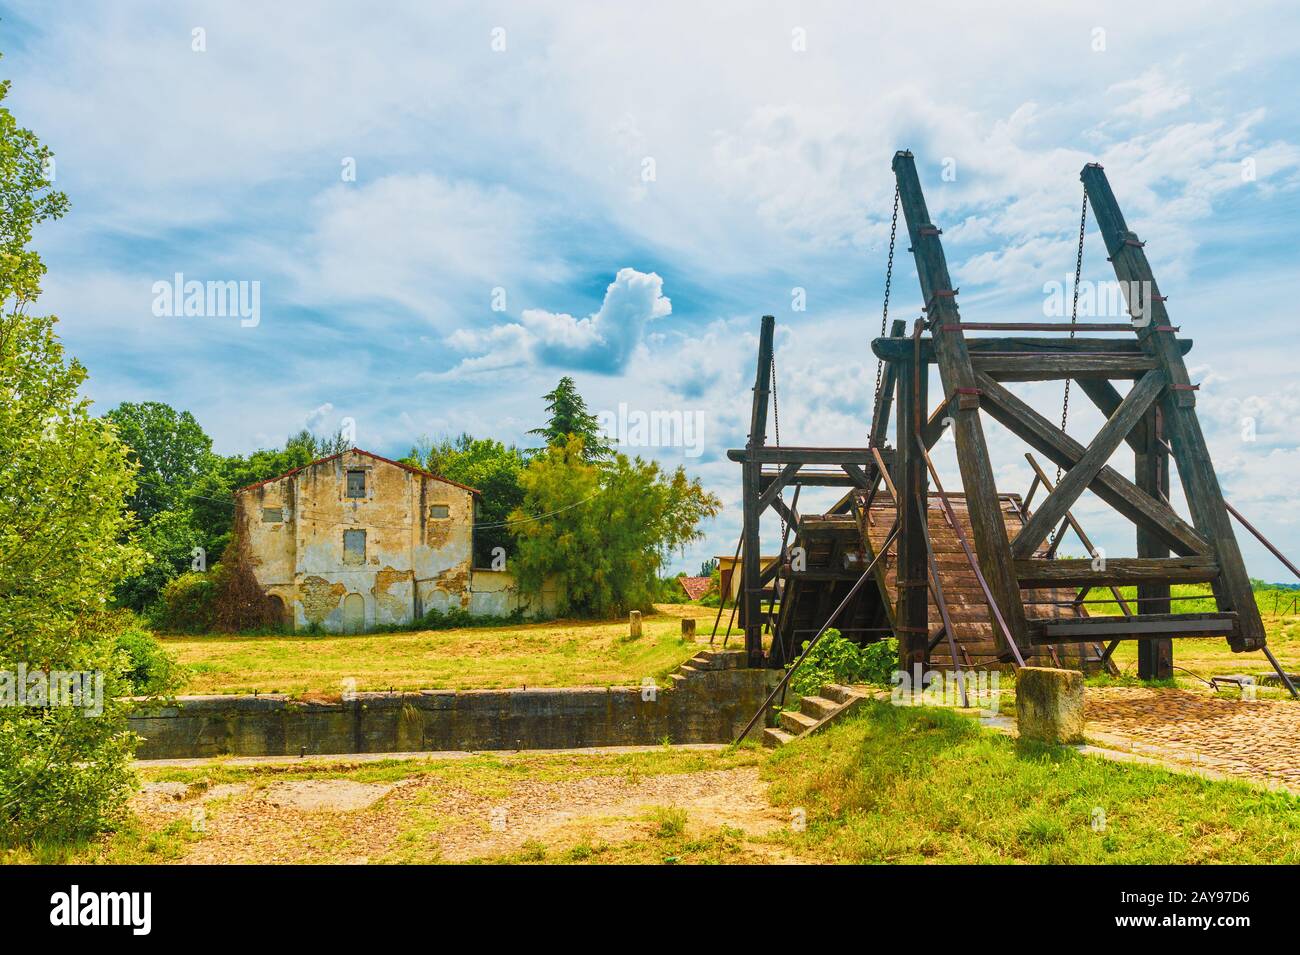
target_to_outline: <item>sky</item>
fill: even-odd
[[[1040,2],[978,4],[700,3],[84,3],[0,2],[0,76],[13,83],[6,105],[55,152],[55,182],[72,200],[68,217],[39,229],[35,242],[49,269],[40,304],[90,374],[86,391],[102,412],[122,401],[161,401],[193,413],[224,454],[275,446],[304,426],[325,435],[353,422],[358,447],[397,457],[422,438],[467,433],[530,446],[526,432],[544,422],[543,394],[571,374],[591,408],[628,441],[622,450],[688,468],[725,506],[671,567],[694,573],[707,556],[732,553],[740,524],[740,468],[725,453],[745,443],[760,316],[775,314],[780,440],[786,444],[861,446],[868,430],[893,195],[892,154],[912,149],[967,321],[1054,321],[1052,284],[1072,282],[1085,162],[1101,162],[1185,337],[1202,425],[1226,496],[1291,555],[1300,555],[1300,445],[1292,284],[1300,270],[1300,122],[1292,89],[1300,75],[1300,10],[1280,3],[1092,3],[1068,12]],[[1088,493],[1074,512],[1110,556],[1134,554],[1133,527]],[[985,418],[999,489],[1024,493],[1031,478],[1022,443]],[[922,303],[906,239],[899,241],[890,316],[913,321]],[[245,310],[171,308],[189,281],[242,291]],[[1082,276],[1089,284],[1114,279],[1090,217]],[[1288,573],[1254,541],[1238,535],[1252,576],[1285,581]],[[1012,387],[1050,419],[1060,416],[1061,383]],[[1086,444],[1102,419],[1076,390],[1068,430]],[[683,422],[677,434],[645,435],[637,420],[655,413]],[[940,442],[937,460],[949,490],[959,487],[951,442]],[[764,539],[773,550],[780,527],[769,517]],[[1123,445],[1111,463],[1132,473]]]

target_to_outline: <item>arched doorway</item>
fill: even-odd
[[[365,626],[365,604],[363,596],[358,593],[351,593],[346,596],[343,603],[343,632],[348,633],[359,633],[363,631]]]

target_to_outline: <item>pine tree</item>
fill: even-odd
[[[565,446],[571,436],[582,440],[584,460],[595,462],[608,460],[613,452],[601,431],[597,418],[588,411],[585,401],[578,392],[574,380],[569,376],[563,376],[554,390],[543,396],[547,402],[548,422],[545,427],[531,430],[529,434],[538,435],[544,438],[545,448],[531,449],[530,453],[544,452],[548,448]]]

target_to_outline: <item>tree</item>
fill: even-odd
[[[548,421],[546,426],[527,432],[544,438],[546,448],[565,446],[569,437],[578,437],[582,442],[584,459],[590,461],[605,461],[614,453],[603,435],[596,417],[588,411],[585,401],[577,391],[575,382],[570,376],[563,376],[555,389],[543,396],[547,403]],[[545,452],[544,448],[535,449],[533,453]]]
[[[0,705],[0,841],[9,844],[86,837],[109,825],[125,804],[132,778],[129,761],[133,749],[121,697],[130,691],[126,655],[115,648],[122,624],[107,608],[108,595],[140,562],[139,550],[124,536],[131,519],[125,503],[135,490],[131,457],[109,423],[90,414],[90,401],[79,393],[87,374],[80,362],[65,357],[52,317],[30,317],[26,309],[38,297],[45,266],[29,244],[34,225],[63,216],[67,197],[52,189],[45,172],[51,152],[0,106],[0,369],[0,693],[14,693],[16,674],[86,673],[102,675],[102,712],[94,717],[81,705]],[[0,102],[8,94],[8,81],[0,85]]]
[[[475,522],[474,560],[477,567],[491,567],[497,548],[502,548],[508,557],[515,549],[515,537],[509,524],[510,514],[523,503],[524,493],[520,480],[525,464],[523,452],[513,445],[507,446],[493,439],[476,439],[466,433],[454,439],[445,438],[424,448],[413,448],[407,461],[432,473],[480,491]]]
[[[118,438],[127,445],[137,469],[136,476],[137,487],[128,504],[142,525],[146,525],[158,513],[185,507],[187,493],[201,476],[211,470],[215,463],[211,440],[189,411],[178,412],[167,404],[156,402],[131,403],[123,402],[104,416],[116,427]]]
[[[631,609],[648,609],[658,591],[658,575],[671,551],[701,537],[699,522],[718,513],[722,503],[679,468],[667,475],[654,463],[616,453],[605,466],[588,461],[580,438],[572,437],[562,446],[553,446],[533,459],[521,477],[526,500],[513,516],[519,551],[512,566],[523,589],[536,593],[553,576],[559,584],[560,613],[602,617],[624,613]]]

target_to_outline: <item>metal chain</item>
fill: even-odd
[[[1076,267],[1073,291],[1070,334],[1069,339],[1074,340],[1077,330],[1077,316],[1086,225],[1088,199],[1086,187],[1083,194],[1076,260]],[[1065,382],[1061,423],[1061,430],[1065,432],[1068,417],[1071,379],[1067,377]],[[1055,483],[1059,485],[1062,469],[1058,464]],[[1054,553],[1056,541],[1054,539],[1052,549]],[[1061,533],[1065,530],[1062,524]]]
[[[897,183],[894,195],[890,237],[880,333],[881,338],[886,337],[889,304],[892,282],[892,273],[895,254],[900,195]],[[874,419],[875,410],[879,403],[882,380],[883,362],[878,356],[876,364],[875,385],[872,407],[868,416]]]

